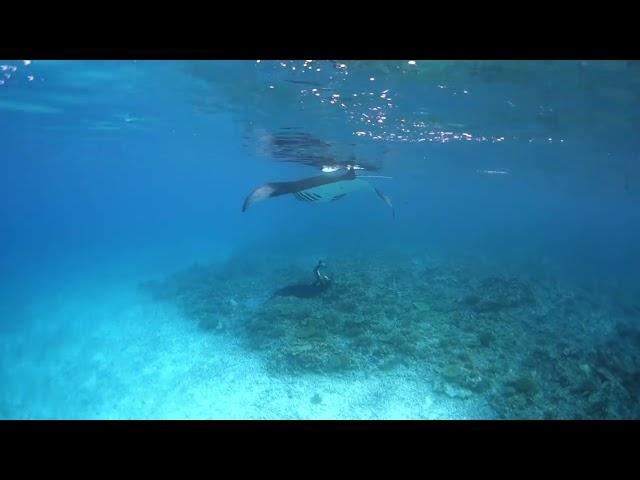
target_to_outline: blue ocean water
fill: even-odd
[[[387,418],[638,418],[640,385],[640,171],[637,126],[640,121],[640,70],[637,62],[613,61],[72,61],[0,60],[0,418],[248,418],[252,419]],[[246,197],[261,184],[344,174],[347,165],[358,166],[357,175],[389,197],[396,215],[369,186],[331,202],[301,201],[290,194],[271,198],[240,211]],[[283,287],[314,281],[313,269],[321,259],[331,282],[327,290],[309,298],[273,295]]]

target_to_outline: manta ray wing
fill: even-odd
[[[253,190],[246,198],[243,204],[242,211],[244,212],[253,204],[266,199],[287,194],[293,194],[299,199],[305,201],[319,201],[323,195],[309,191],[315,188],[330,185],[336,183],[351,183],[355,178],[355,170],[351,170],[344,174],[331,176],[324,175],[287,182],[273,182],[267,183]]]

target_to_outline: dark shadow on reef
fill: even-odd
[[[286,286],[277,290],[273,295],[273,297],[285,297],[308,298],[314,298],[319,296],[326,292],[330,285],[299,283]]]
[[[320,296],[328,290],[331,284],[331,281],[327,275],[322,272],[322,271],[326,266],[325,262],[319,261],[313,271],[314,277],[314,283],[300,283],[289,285],[278,290],[274,293],[273,297],[287,297],[308,298],[312,298]]]

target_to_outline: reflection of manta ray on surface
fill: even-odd
[[[246,197],[242,208],[243,212],[255,203],[266,199],[287,194],[291,194],[298,200],[311,203],[319,203],[335,201],[354,191],[363,190],[373,190],[392,210],[395,219],[395,212],[388,196],[365,180],[357,177],[354,168],[349,168],[346,173],[339,175],[324,175],[288,182],[270,182],[259,187]]]
[[[358,170],[375,171],[380,169],[380,165],[374,162],[364,162],[355,159],[355,155],[351,154],[348,160],[340,160],[336,157],[345,155],[336,155],[335,149],[336,145],[318,138],[306,132],[302,132],[294,129],[283,128],[273,134],[262,134],[261,139],[261,145],[264,151],[278,161],[288,163],[296,163],[312,167],[327,172],[332,172],[342,169],[354,168]],[[344,147],[355,147],[355,143],[341,146]]]

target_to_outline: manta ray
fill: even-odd
[[[338,200],[349,193],[360,190],[373,190],[391,209],[395,219],[395,213],[392,203],[388,196],[368,182],[357,176],[355,168],[349,168],[346,173],[339,175],[321,175],[290,182],[269,182],[253,190],[246,198],[242,207],[243,213],[252,205],[263,200],[283,195],[290,194],[300,201],[312,203],[324,203]]]

